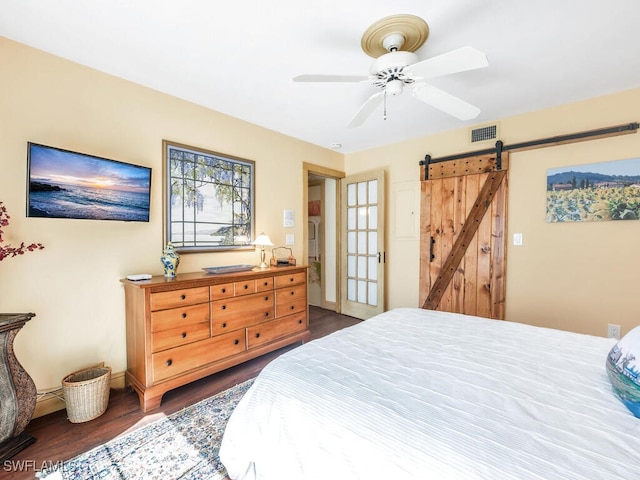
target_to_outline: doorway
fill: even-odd
[[[340,269],[339,258],[339,248],[340,218],[339,211],[340,179],[345,177],[343,172],[311,164],[303,163],[304,216],[303,221],[306,226],[302,262],[309,265],[308,300],[309,305],[318,307],[340,313],[341,309],[339,300],[340,284],[339,273]]]

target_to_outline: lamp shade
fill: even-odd
[[[266,234],[264,232],[260,234],[256,237],[256,238],[252,243],[253,245],[260,246],[272,246],[274,245]]]

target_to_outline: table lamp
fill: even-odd
[[[262,269],[270,267],[265,261],[265,247],[274,245],[266,234],[264,232],[259,235],[256,238],[251,244],[255,245],[261,248],[261,262],[258,267]]]

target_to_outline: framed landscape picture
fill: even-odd
[[[566,167],[555,168],[547,170],[546,215],[546,222],[578,222],[589,221],[634,220],[640,219],[640,158],[629,159]]]

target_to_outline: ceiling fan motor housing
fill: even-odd
[[[377,88],[387,89],[387,93],[395,95],[402,92],[402,84],[410,84],[415,80],[404,71],[405,67],[418,62],[419,58],[415,53],[404,51],[393,51],[379,57],[372,63],[369,72],[373,83]],[[399,92],[393,93],[389,89],[389,83],[398,79],[401,83]],[[397,89],[397,87],[391,87],[391,90]]]

